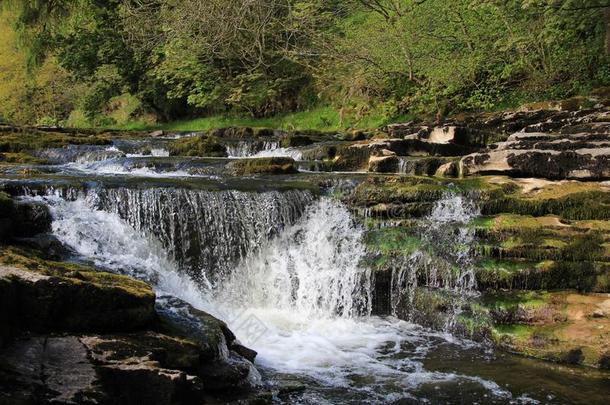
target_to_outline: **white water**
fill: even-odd
[[[149,167],[128,167],[114,160],[106,160],[99,162],[71,163],[65,167],[84,173],[104,176],[129,175],[136,177],[163,178],[205,177],[211,177],[207,175],[195,175],[183,170],[161,171],[157,171]]]
[[[277,149],[264,150],[257,153],[250,157],[289,157],[297,161],[302,160],[302,152],[294,148],[275,148]]]
[[[391,287],[390,304],[393,315],[399,312],[404,316],[412,316],[415,289],[420,286],[444,290],[454,293],[453,308],[448,312],[444,330],[450,331],[454,325],[463,301],[476,294],[476,280],[469,250],[474,240],[474,230],[468,227],[469,222],[481,213],[474,201],[459,194],[450,193],[436,202],[430,214],[422,220],[421,241],[434,251],[434,256],[424,250],[415,252],[408,257],[399,257],[395,258],[391,276]]]
[[[125,155],[128,157],[151,157],[149,156],[156,157],[168,157],[170,156],[169,151],[163,148],[151,148],[150,150],[150,154],[148,155],[143,154],[139,153],[135,154],[131,154],[129,153]]]
[[[241,341],[258,351],[257,364],[280,373],[295,373],[309,376],[330,387],[346,387],[365,396],[367,402],[391,401],[411,396],[410,392],[422,384],[466,381],[477,384],[495,396],[508,399],[512,395],[489,380],[450,373],[429,372],[424,369],[422,360],[426,353],[434,348],[433,340],[452,340],[451,336],[427,332],[412,324],[390,317],[385,319],[366,316],[369,310],[370,274],[360,263],[364,250],[362,243],[362,229],[354,224],[346,208],[336,202],[325,199],[313,203],[300,220],[266,245],[257,254],[243,260],[227,282],[216,292],[204,283],[196,284],[180,272],[176,263],[168,257],[158,240],[135,229],[118,215],[94,209],[96,202],[82,196],[74,201],[67,201],[57,196],[48,196],[43,199],[48,202],[54,217],[53,232],[61,241],[75,249],[82,257],[92,260],[98,265],[146,279],[155,284],[157,292],[173,295],[226,320]],[[401,354],[404,344],[416,348],[407,356]]]
[[[265,141],[260,143],[249,141],[242,141],[232,145],[227,145],[227,149],[228,157],[233,158],[244,158],[267,157],[290,157],[297,161],[302,160],[302,152],[295,148],[281,148],[279,141]]]

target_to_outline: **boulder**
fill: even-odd
[[[40,252],[41,258],[48,260],[62,260],[74,255],[75,253],[71,248],[65,245],[55,236],[51,234],[45,233],[26,238],[19,238],[19,244],[25,246],[28,248],[34,249],[38,252]]]
[[[191,342],[152,332],[140,332],[135,334],[121,335],[55,336],[42,336],[19,339],[0,352],[3,361],[0,365],[0,403],[44,403],[89,404],[104,403],[111,404],[140,404],[167,405],[203,402],[204,382],[197,376],[204,364],[200,357],[199,347]]]
[[[205,380],[207,390],[220,391],[232,388],[247,390],[259,384],[261,378],[253,363],[257,353],[239,343],[234,335],[224,322],[203,311],[196,309],[189,304],[175,297],[161,297],[157,304],[157,310],[164,329],[173,335],[182,336],[197,344],[200,354],[200,358],[205,361],[198,374]]]
[[[390,155],[391,156],[370,156],[369,160],[368,172],[387,173],[394,173],[398,172],[400,162],[398,157]]]
[[[382,173],[396,173],[419,176],[430,176],[435,174],[441,165],[451,161],[451,158],[437,157],[408,157],[391,155],[387,156],[370,156],[368,171]]]
[[[62,276],[48,275],[37,272],[10,267],[0,266],[0,301],[3,313],[0,317],[5,323],[21,330],[42,331],[116,331],[134,330],[149,325],[156,317],[154,309],[155,295],[151,288],[145,283],[123,276],[108,273],[77,271],[67,273]]]
[[[14,232],[16,237],[28,237],[50,231],[51,229],[52,218],[47,205],[41,202],[27,201],[18,201],[15,203]]]
[[[280,137],[280,146],[284,148],[294,147],[298,147],[311,145],[314,141],[308,136],[302,135],[288,134]]]
[[[459,172],[458,163],[459,162],[453,161],[442,164],[435,172],[435,176],[444,177],[454,177],[458,176]]]
[[[32,237],[38,234],[50,231],[51,229],[52,218],[48,208],[44,203],[32,201],[15,201],[6,193],[0,191],[0,241],[7,241],[16,237]]]
[[[416,140],[428,143],[437,144],[452,144],[471,147],[485,147],[492,136],[492,132],[478,129],[464,125],[454,124],[449,124],[437,126],[431,125],[425,125],[410,123],[404,124],[396,124],[388,125],[384,130],[393,138],[401,138],[409,140]]]
[[[218,138],[214,136],[199,135],[193,137],[175,140],[169,144],[167,148],[169,152],[170,156],[180,156],[203,157],[226,157],[227,155],[226,147],[219,142]]]
[[[214,129],[209,132],[209,135],[216,137],[233,139],[250,138],[254,136],[255,132],[254,128],[248,127],[228,127],[224,128]]]

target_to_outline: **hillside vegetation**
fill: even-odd
[[[15,123],[134,128],[182,120],[178,128],[208,127],[243,122],[289,126],[292,117],[302,126],[325,129],[377,126],[392,121],[421,115],[441,117],[463,111],[498,110],[531,101],[562,98],[588,93],[591,89],[610,85],[610,0],[206,0],[4,0],[0,18],[0,120]]]

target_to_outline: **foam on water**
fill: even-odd
[[[209,176],[195,175],[183,170],[163,171],[157,171],[149,167],[128,167],[115,160],[103,160],[105,161],[97,162],[75,163],[66,165],[68,169],[76,170],[83,173],[90,174],[111,176],[122,175],[128,175],[136,177],[165,178],[199,177],[207,177]]]
[[[251,156],[254,157],[289,157],[297,161],[302,160],[302,152],[295,148],[275,148],[277,149],[263,150]]]
[[[424,369],[422,359],[438,342],[447,342],[447,336],[426,331],[415,325],[390,317],[386,318],[370,317],[370,272],[359,264],[363,256],[362,229],[354,223],[346,208],[334,201],[325,199],[312,203],[300,220],[286,229],[251,256],[243,259],[224,284],[215,289],[208,283],[195,283],[183,273],[154,236],[142,230],[138,230],[117,214],[96,209],[97,199],[81,195],[71,202],[56,195],[38,197],[49,204],[54,218],[53,232],[61,241],[70,246],[81,256],[103,267],[145,279],[154,284],[159,294],[171,294],[226,320],[241,341],[258,351],[257,364],[276,373],[296,373],[315,379],[324,386],[345,388],[364,396],[366,402],[390,401],[413,396],[410,392],[423,384],[448,381],[466,381],[476,384],[497,398],[510,398],[511,394],[489,380],[450,373],[429,372]],[[411,348],[408,356],[401,353],[407,346]],[[325,399],[316,397],[315,403]]]
[[[302,152],[295,148],[282,148],[279,141],[265,141],[261,142],[251,141],[241,141],[237,143],[227,145],[227,152],[229,157],[234,158],[245,158],[268,157],[290,157],[297,161],[302,159]]]

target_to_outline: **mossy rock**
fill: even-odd
[[[338,145],[332,149],[327,150],[332,153],[325,162],[332,171],[354,171],[365,170],[367,169],[369,160],[371,153],[368,148],[360,147],[356,147],[348,145]]]
[[[401,318],[410,320],[418,324],[438,330],[446,330],[449,325],[450,332],[456,335],[479,341],[488,340],[492,335],[492,323],[487,311],[475,301],[467,300],[460,302],[462,298],[449,291],[417,287],[414,292],[414,297],[411,306],[410,314],[402,314]],[[456,303],[459,303],[459,315],[455,315]]]
[[[144,283],[125,276],[98,271],[83,265],[49,261],[38,258],[34,252],[15,248],[3,247],[0,252],[0,294],[4,308],[12,308],[9,323],[20,329],[38,331],[122,331],[138,329],[151,324],[156,317],[154,309],[155,295],[150,286]]]
[[[518,290],[573,289],[584,292],[610,292],[610,263],[602,262],[574,261],[553,261],[549,260],[538,262],[534,262],[522,259],[486,259],[479,262],[474,269],[479,289],[484,290],[499,290],[503,289]]]
[[[379,229],[371,230],[366,233],[365,241],[366,245],[369,250],[377,251],[384,254],[401,254],[407,256],[422,248],[422,243],[421,239],[410,232],[408,228],[400,227],[386,227]]]
[[[497,193],[484,200],[481,205],[482,215],[493,215],[503,213],[508,213],[538,217],[550,215],[555,215],[566,220],[605,220],[610,219],[610,189],[600,183],[566,182],[551,183],[533,191],[523,193],[519,190],[518,183],[509,181],[504,184],[505,188],[503,193]]]
[[[298,171],[296,163],[292,158],[282,157],[265,157],[261,158],[243,159],[229,163],[229,167],[235,175],[264,174],[290,174],[297,173]]]
[[[0,241],[7,241],[13,238],[26,237],[31,237],[37,234],[50,231],[52,219],[48,207],[43,203],[27,201],[15,201],[6,193],[0,191]]]
[[[512,235],[486,235],[481,243],[475,245],[473,250],[482,256],[503,259],[510,258],[534,260],[595,261],[609,261],[605,244],[607,236],[598,232],[592,232],[570,235],[555,234],[541,230],[537,232],[525,232]]]
[[[17,153],[0,153],[0,163],[17,164],[47,164],[47,160],[35,157],[28,153],[24,152],[19,152]]]
[[[222,145],[216,137],[212,136],[199,135],[189,138],[180,139],[172,142],[167,146],[170,156],[180,156],[203,157],[227,157],[227,152],[225,146]]]
[[[606,294],[579,294],[569,291],[556,291],[536,293],[518,292],[502,294],[484,298],[485,305],[494,309],[501,308],[507,309],[522,308],[530,317],[513,319],[505,319],[495,325],[493,332],[494,339],[499,346],[509,351],[551,361],[570,364],[581,364],[594,367],[603,367],[607,350],[607,343],[610,338],[610,319],[609,315],[598,317],[592,315],[597,312],[606,313],[610,307],[610,301]]]
[[[118,134],[103,134],[63,133],[29,130],[25,130],[22,132],[0,132],[0,152],[17,154],[25,152],[47,148],[58,148],[70,145],[108,145],[112,144],[112,140]]]
[[[392,177],[390,178],[371,178],[357,186],[350,200],[353,205],[367,207],[382,204],[401,204],[412,203],[433,202],[442,198],[449,189],[448,187],[439,182],[423,177]]]
[[[289,148],[307,146],[312,144],[315,142],[310,137],[303,135],[290,134],[280,137],[280,146],[283,148]]]
[[[208,132],[208,135],[214,138],[223,138],[236,139],[251,138],[255,136],[255,132],[257,135],[261,135],[267,133],[263,128],[262,133],[259,129],[258,131],[253,128],[249,127],[228,127],[224,128],[213,129]]]

